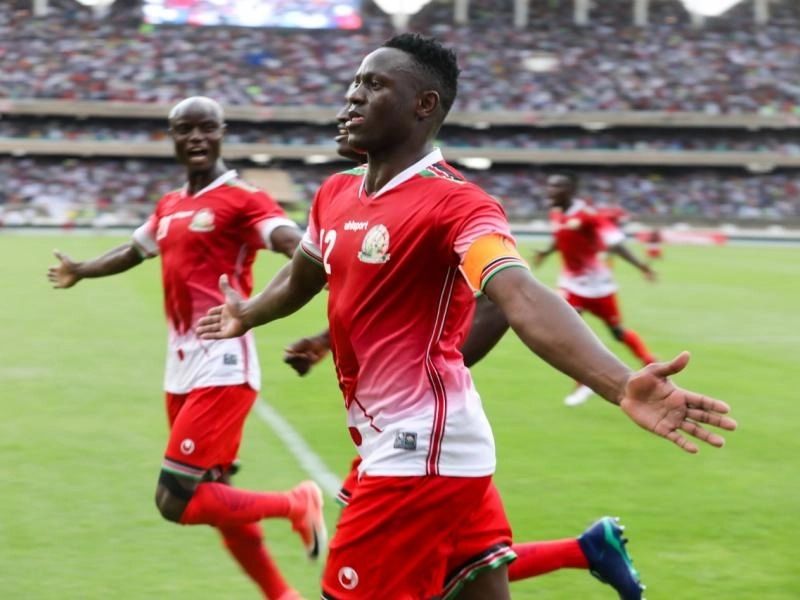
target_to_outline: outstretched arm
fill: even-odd
[[[274,252],[283,254],[291,259],[294,255],[295,251],[299,245],[302,238],[302,234],[298,228],[294,226],[285,225],[275,228],[270,235],[270,241],[271,247]]]
[[[240,294],[230,286],[226,275],[220,276],[220,286],[225,296],[225,304],[210,309],[207,314],[198,321],[197,334],[204,339],[216,339],[237,337],[245,333],[249,329],[292,314],[307,303],[322,289],[326,282],[325,274],[323,268],[305,257],[301,251],[296,251],[292,260],[283,267],[260,293],[245,301]]]
[[[623,244],[619,243],[610,247],[609,251],[619,256],[642,272],[643,276],[649,281],[655,281],[656,277],[656,274],[648,264],[640,260]]]
[[[560,297],[537,281],[524,268],[508,268],[494,275],[485,286],[485,293],[503,310],[511,326],[524,343],[535,353],[560,371],[584,383],[610,402],[618,405],[634,422],[651,432],[668,439],[690,453],[698,452],[698,448],[685,434],[718,447],[724,445],[724,438],[704,428],[705,423],[728,431],[736,428],[736,421],[726,416],[730,409],[725,403],[675,386],[667,377],[681,371],[689,361],[689,353],[683,353],[667,363],[654,363],[634,373],[604,346],[572,308]]]
[[[53,251],[60,264],[48,268],[47,277],[55,288],[70,288],[84,278],[98,278],[123,272],[141,263],[144,259],[133,243],[129,242],[113,249],[96,258],[81,262],[74,261],[67,255],[57,250]]]

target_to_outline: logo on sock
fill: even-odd
[[[187,438],[182,441],[180,445],[180,449],[183,454],[188,455],[194,452],[195,448],[195,442],[191,439]]]
[[[339,570],[338,575],[339,584],[346,590],[351,590],[358,586],[359,580],[358,574],[356,572],[353,568],[345,566]]]

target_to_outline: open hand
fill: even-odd
[[[698,453],[698,447],[687,435],[716,447],[722,447],[725,442],[723,437],[705,428],[704,424],[730,431],[736,430],[737,422],[726,415],[731,410],[727,404],[719,400],[677,387],[667,378],[685,369],[689,361],[689,352],[683,352],[669,362],[653,363],[636,372],[628,381],[620,407],[639,426],[671,441],[689,453]]]
[[[196,329],[197,335],[202,339],[220,339],[238,337],[244,334],[250,328],[245,325],[242,314],[244,301],[242,296],[230,286],[226,275],[221,275],[219,281],[219,286],[225,297],[225,304],[209,309],[208,313],[199,319]]]
[[[303,338],[294,342],[284,349],[284,362],[288,364],[301,376],[306,374],[312,367],[323,359],[328,353],[330,349],[329,342],[327,336],[315,336],[313,337]]]
[[[78,273],[78,264],[64,254],[58,250],[54,250],[52,254],[59,260],[59,264],[48,268],[47,275],[47,279],[52,283],[54,288],[59,288],[64,289],[69,288],[76,284],[81,278]]]
[[[641,271],[645,279],[650,282],[656,282],[657,278],[656,272],[652,269],[650,265],[645,264]]]

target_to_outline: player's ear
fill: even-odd
[[[416,111],[418,119],[423,120],[431,117],[436,112],[440,105],[440,100],[439,93],[434,90],[424,90],[418,95],[417,107]]]

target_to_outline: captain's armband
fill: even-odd
[[[528,265],[518,251],[513,239],[500,234],[490,234],[482,236],[473,242],[465,254],[463,263],[460,268],[467,281],[476,293],[482,292],[489,280],[498,272],[509,267],[522,267],[528,269]]]

